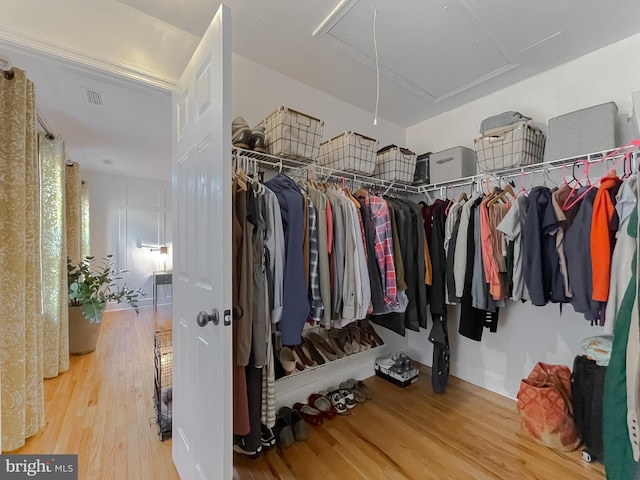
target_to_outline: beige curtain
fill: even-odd
[[[67,256],[76,264],[82,259],[83,245],[82,232],[82,188],[79,170],[78,163],[74,162],[72,164],[65,167],[64,174],[66,213]]]
[[[1,447],[3,451],[11,451],[22,446],[26,437],[33,435],[44,426],[44,391],[42,349],[43,342],[40,258],[40,235],[39,186],[34,88],[22,70],[14,69],[15,76],[12,80],[0,75],[0,306],[0,345],[2,440]]]
[[[82,230],[81,234],[82,244],[82,250],[81,254],[83,258],[90,255],[90,225],[89,202],[89,194],[87,182],[83,179],[81,182],[81,212],[82,216],[81,225]]]
[[[69,369],[68,326],[68,292],[66,259],[67,255],[65,220],[64,172],[66,168],[64,143],[60,138],[50,137],[43,133],[39,133],[39,144],[41,195],[42,277],[43,299],[43,320],[44,378],[51,378]]]

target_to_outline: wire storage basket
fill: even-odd
[[[474,147],[476,152],[479,172],[489,172],[502,169],[529,165],[542,162],[544,155],[546,137],[539,129],[525,122],[519,122],[510,126],[493,130],[482,136],[474,139]]]
[[[382,180],[411,184],[413,180],[416,166],[416,154],[405,148],[399,147],[395,145],[390,145],[380,149],[377,153],[377,158],[374,173],[375,177]]]
[[[376,153],[378,145],[378,141],[372,138],[350,131],[346,132],[331,139],[325,142],[321,143],[317,164],[324,167],[369,176],[374,173],[376,162]]]
[[[324,127],[324,121],[297,111],[281,106],[259,124],[264,127],[268,153],[274,156],[296,160],[313,161],[318,155]]]
[[[154,401],[156,413],[156,422],[158,427],[159,435],[161,441],[171,437],[172,431],[172,371],[173,363],[172,340],[172,330],[155,331],[154,338]]]

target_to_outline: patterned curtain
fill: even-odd
[[[81,182],[81,211],[82,215],[81,226],[82,230],[81,234],[82,242],[82,259],[90,254],[90,227],[89,204],[89,195],[87,182],[83,179]]]
[[[1,447],[3,451],[12,451],[24,445],[25,438],[33,435],[44,426],[44,393],[42,345],[43,339],[40,258],[40,235],[39,184],[34,87],[23,71],[13,68],[14,76],[12,80],[0,75],[0,306],[0,357],[2,437]]]
[[[67,255],[65,216],[64,173],[66,168],[64,142],[59,138],[48,138],[46,134],[41,133],[38,138],[39,144],[41,190],[42,280],[43,295],[44,361],[44,378],[51,378],[69,369],[68,324],[68,292],[66,259]]]
[[[64,174],[66,211],[67,255],[76,265],[82,258],[83,245],[82,232],[82,188],[78,164],[74,161],[73,164],[65,166]]]

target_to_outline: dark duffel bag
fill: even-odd
[[[573,365],[573,371],[571,376],[573,413],[576,430],[584,445],[585,449],[583,455],[588,461],[595,460],[602,462],[603,456],[603,396],[606,367],[597,365],[595,361],[591,360],[584,356],[576,356]]]

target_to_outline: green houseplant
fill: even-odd
[[[130,289],[126,284],[119,285],[118,281],[122,279],[127,270],[114,267],[113,254],[99,259],[92,256],[87,256],[76,264],[68,258],[67,263],[68,288],[69,292],[69,340],[70,354],[82,354],[95,350],[98,336],[107,301],[129,304],[139,315],[138,299],[146,294],[139,288]]]

